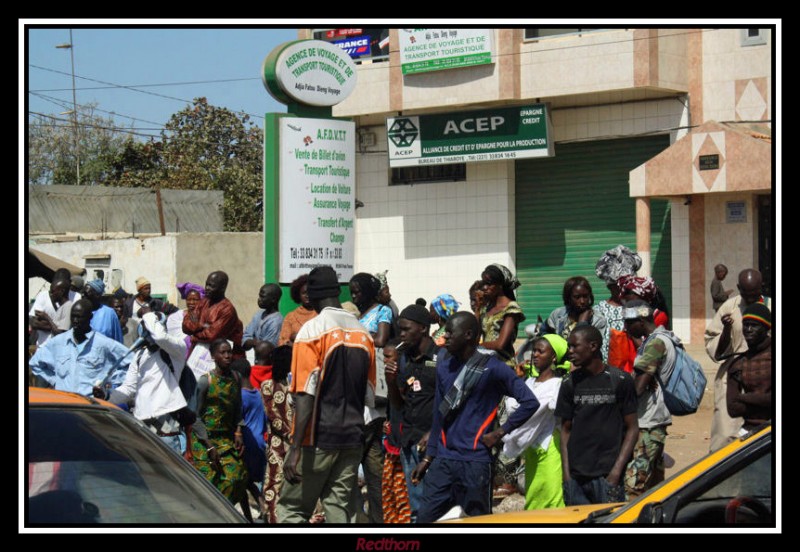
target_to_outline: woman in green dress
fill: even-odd
[[[248,477],[242,456],[244,446],[241,429],[243,422],[242,415],[241,390],[238,373],[231,370],[232,348],[226,339],[217,339],[211,343],[210,352],[216,364],[214,369],[199,378],[197,384],[197,419],[193,427],[192,457],[195,467],[234,504],[240,504],[246,519],[253,521],[246,494]]]

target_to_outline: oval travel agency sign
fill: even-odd
[[[279,45],[267,56],[262,67],[262,80],[269,94],[278,101],[285,104],[295,102],[313,106],[332,106],[338,104],[351,94],[356,85],[357,75],[355,63],[346,52],[334,44],[318,40],[298,40]]]

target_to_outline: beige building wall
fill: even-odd
[[[152,294],[166,294],[169,301],[175,304],[178,296],[174,269],[176,244],[173,236],[160,237],[134,238],[104,240],[84,239],[77,241],[35,244],[35,248],[79,267],[86,267],[86,256],[110,255],[110,269],[104,269],[107,294],[111,292],[111,269],[118,269],[122,271],[121,285],[127,292],[135,293],[135,281],[140,275],[150,279]],[[38,278],[31,278],[28,284],[31,299],[44,287],[49,288],[44,279]],[[92,279],[93,272],[91,268],[87,270],[87,278]]]
[[[524,41],[520,48],[520,90],[522,98],[550,97],[631,89],[634,85],[634,30],[624,29],[614,29],[583,34]]]
[[[771,93],[772,34],[768,28],[761,31],[765,39],[765,44],[746,45],[743,36],[744,29],[704,29],[702,33],[702,51],[703,121],[695,121],[695,125],[708,120],[723,121],[765,121],[772,118]]]
[[[376,63],[363,63],[358,66],[357,83],[353,93],[346,99],[332,108],[336,117],[349,117],[372,113],[387,113],[391,110],[390,101],[390,62],[378,62]]]
[[[684,91],[688,91],[688,73],[687,62],[689,33],[696,32],[692,29],[659,29],[658,34],[658,84],[661,88]]]
[[[245,325],[257,310],[256,300],[259,288],[263,283],[264,257],[263,234],[256,232],[246,233],[219,233],[177,234],[144,238],[130,238],[111,240],[83,239],[79,241],[37,244],[35,248],[80,267],[84,267],[86,255],[111,255],[111,269],[121,269],[123,273],[122,286],[128,292],[135,293],[135,279],[144,275],[150,280],[153,294],[166,294],[168,301],[183,308],[186,304],[179,297],[176,284],[188,281],[204,285],[208,274],[216,270],[222,270],[228,273],[230,280],[226,295],[236,307],[240,318]],[[31,278],[28,283],[28,292],[31,299],[41,290],[49,288],[49,284],[41,278]],[[111,292],[108,282],[111,272],[106,269],[107,291]]]

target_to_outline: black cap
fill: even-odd
[[[338,298],[340,293],[340,288],[337,275],[332,267],[326,265],[313,268],[309,274],[307,287],[309,299],[316,300],[333,297]]]
[[[399,318],[404,318],[420,324],[424,326],[429,326],[432,322],[428,309],[419,305],[414,304],[408,306],[401,311]]]

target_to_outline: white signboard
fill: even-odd
[[[262,78],[267,89],[273,96],[278,93],[277,101],[283,101],[278,90],[274,90],[273,85],[277,85],[281,92],[298,102],[313,106],[333,106],[347,98],[354,89],[357,81],[356,65],[350,56],[337,45],[319,40],[304,40],[291,43],[281,49],[275,58],[273,53],[266,58],[262,70]]]
[[[471,66],[492,63],[493,29],[398,29],[402,74],[409,74]]]
[[[279,281],[287,284],[316,266],[331,265],[337,273],[340,282],[347,282],[353,276],[355,228],[355,123],[341,120],[286,117],[280,119],[280,208]]]

